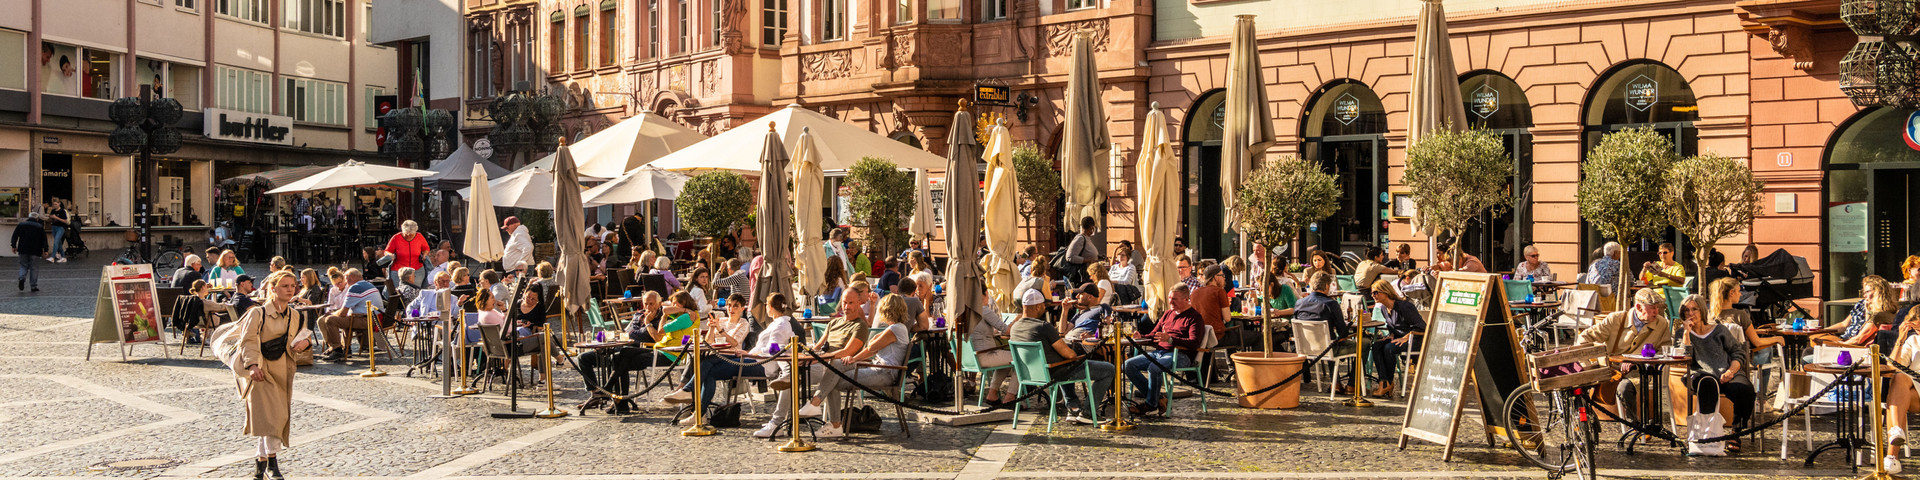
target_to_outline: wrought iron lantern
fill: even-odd
[[[1916,0],[1842,0],[1841,17],[1860,39],[1839,63],[1839,87],[1857,107],[1883,106],[1901,108],[1920,108],[1920,63],[1915,62],[1920,56],[1916,33],[1920,33],[1920,18],[1916,18]]]

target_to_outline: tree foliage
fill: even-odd
[[[1514,166],[1499,137],[1485,130],[1458,131],[1443,130],[1425,135],[1419,143],[1409,148],[1403,178],[1417,207],[1419,224],[1427,226],[1429,232],[1437,236],[1443,232],[1458,238],[1472,220],[1489,210],[1496,215],[1513,203],[1513,194],[1509,189],[1514,171]],[[1454,258],[1458,258],[1458,242],[1454,242]]]
[[[903,245],[907,234],[905,228],[916,205],[914,176],[911,172],[900,170],[896,164],[884,158],[862,157],[848,172],[847,181],[850,185],[849,214],[851,222],[865,227],[867,240],[883,255],[890,254],[892,246]]]
[[[1333,175],[1323,172],[1317,164],[1288,156],[1266,161],[1238,189],[1237,200],[1242,209],[1239,229],[1251,241],[1264,245],[1276,246],[1289,244],[1302,228],[1335,214],[1341,194]]]
[[[746,218],[754,205],[751,185],[739,175],[729,172],[709,172],[689,179],[684,185],[680,195],[674,202],[680,218],[686,229],[697,235],[706,236],[724,235],[736,223]]]
[[[1576,196],[1580,216],[1595,225],[1603,235],[1624,243],[1655,237],[1667,225],[1661,186],[1678,157],[1671,142],[1651,128],[1635,128],[1604,135],[1582,163],[1582,177]],[[1627,295],[1631,268],[1622,264],[1616,284],[1616,297],[1623,308],[1631,295]]]
[[[1764,183],[1756,178],[1745,162],[1711,153],[1681,160],[1668,170],[1663,188],[1664,209],[1670,225],[1692,240],[1697,252],[1694,256],[1696,270],[1719,241],[1746,231],[1760,211],[1760,196]]]
[[[1061,186],[1060,172],[1052,165],[1052,159],[1031,143],[1023,143],[1015,147],[1012,153],[1013,164],[1020,196],[1020,214],[1027,223],[1031,225],[1035,219],[1043,215],[1051,215],[1053,209],[1063,197],[1064,191]]]

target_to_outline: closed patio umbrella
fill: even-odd
[[[1143,281],[1142,291],[1152,306],[1150,311],[1157,312],[1165,308],[1168,291],[1179,280],[1172,252],[1175,234],[1179,228],[1179,209],[1182,202],[1180,167],[1172,144],[1166,118],[1155,101],[1148,113],[1142,133],[1143,147],[1136,169],[1139,189],[1138,208],[1142,249],[1145,254],[1145,263],[1140,276]]]
[[[463,254],[482,262],[494,262],[502,259],[504,250],[501,237],[492,231],[497,222],[489,190],[483,188],[476,191],[474,196],[469,199],[467,206],[467,224],[469,229],[463,243]],[[469,178],[471,185],[485,185],[488,179],[487,169],[482,165],[473,165]]]
[[[1061,179],[1066,201],[1062,225],[1071,230],[1077,229],[1082,217],[1092,217],[1098,226],[1105,226],[1105,220],[1099,209],[1106,198],[1107,176],[1106,168],[1111,142],[1104,113],[1104,106],[1097,76],[1097,67],[1090,44],[1090,31],[1079,31],[1073,36],[1068,82],[1065,89],[1065,110],[1061,145],[1057,157],[1062,164]]]
[[[989,312],[978,301],[984,288],[980,265],[977,260],[979,243],[977,236],[980,216],[979,190],[974,183],[976,164],[980,158],[981,149],[971,128],[975,123],[971,114],[963,108],[955,112],[952,125],[957,128],[949,134],[947,177],[949,179],[944,212],[947,231],[946,243],[949,257],[946,274],[947,293],[945,317],[952,328],[953,338],[967,338],[971,327]],[[959,376],[954,376],[954,407],[965,405]],[[923,211],[931,212],[930,195],[921,202],[928,202]],[[920,192],[927,192],[927,182],[921,178]]]
[[[1441,130],[1462,131],[1467,127],[1465,108],[1460,92],[1461,88],[1453,62],[1443,6],[1439,0],[1424,0],[1416,25],[1414,49],[1411,93],[1409,101],[1410,123],[1407,138],[1408,145],[1416,144],[1429,133]]]
[[[916,185],[915,196],[916,202],[908,228],[909,237],[924,239],[930,243],[935,231],[935,221],[932,200],[930,180],[927,169],[915,169],[915,181]],[[950,136],[960,135],[956,133]]]
[[[581,191],[570,149],[563,143],[556,153],[557,159],[552,177],[552,205],[556,206],[552,216],[554,222],[555,242],[559,255],[556,276],[559,286],[559,293],[564,296],[564,307],[570,318],[577,319],[579,314],[584,311],[591,297],[589,260],[585,252],[584,238],[585,230],[584,211],[580,197]]]
[[[794,246],[795,275],[803,296],[816,296],[823,293],[825,278],[824,271],[829,260],[823,248],[823,218],[821,214],[824,191],[824,174],[817,161],[815,139],[810,132],[803,131],[793,148],[793,209],[795,220],[795,236],[799,242]],[[812,305],[797,300],[794,305]]]
[[[1014,147],[1010,132],[1003,124],[991,127],[984,156],[987,165],[984,201],[980,214],[986,235],[988,254],[981,262],[985,280],[995,306],[1000,312],[1018,312],[1018,300],[1011,295],[1019,279],[1016,263],[1019,198],[1016,173],[1013,166],[1012,153]],[[949,185],[955,183],[955,177],[949,172]]]
[[[757,305],[774,292],[791,295],[793,260],[793,253],[788,241],[790,232],[787,180],[788,156],[779,133],[770,127],[763,140],[759,196],[755,234],[760,244],[763,260],[755,281],[749,305]]]
[[[1252,170],[1253,162],[1262,158],[1267,148],[1274,142],[1273,123],[1257,50],[1253,15],[1237,15],[1229,52],[1222,151],[1222,185],[1233,186],[1222,199],[1226,214],[1221,231],[1233,229],[1239,224],[1239,210],[1233,190],[1244,181]]]

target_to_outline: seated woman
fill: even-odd
[[[1371,296],[1376,302],[1375,311],[1383,313],[1389,334],[1381,338],[1374,339],[1370,346],[1376,374],[1379,379],[1377,388],[1368,392],[1371,397],[1387,397],[1393,393],[1395,387],[1393,383],[1401,354],[1417,347],[1415,334],[1424,334],[1427,326],[1416,305],[1400,296],[1388,280],[1375,280],[1371,287]]]
[[[815,377],[818,382],[814,398],[798,412],[803,417],[820,415],[824,412],[828,425],[816,431],[815,435],[822,438],[838,438],[844,436],[841,414],[841,398],[843,393],[858,390],[861,385],[879,391],[887,391],[904,371],[884,367],[904,367],[912,341],[911,333],[906,323],[908,315],[905,299],[897,295],[888,295],[880,301],[872,328],[884,331],[874,332],[868,342],[858,353],[834,362],[833,367],[861,384],[855,385],[847,382],[838,375],[830,372]]]
[[[1752,362],[1743,335],[1734,332],[1735,326],[1710,323],[1705,314],[1706,299],[1698,295],[1691,295],[1682,301],[1681,315],[1686,330],[1682,337],[1690,362],[1688,373],[1683,382],[1692,392],[1695,399],[1695,415],[1689,419],[1689,429],[1703,429],[1710,419],[1704,416],[1716,414],[1722,395],[1729,400],[1734,410],[1727,425],[1740,425],[1753,414],[1756,393],[1747,373]],[[1739,452],[1738,440],[1729,440],[1727,446],[1728,451]],[[1696,451],[1695,445],[1690,445],[1689,452]]]
[[[1894,313],[1897,309],[1891,295],[1889,283],[1882,277],[1875,275],[1869,275],[1863,279],[1860,291],[1860,301],[1853,306],[1845,323],[1824,328],[1809,338],[1813,344],[1847,348],[1865,348],[1872,343],[1880,326],[1892,326]],[[1812,363],[1812,355],[1805,361]]]
[[[1685,266],[1674,259],[1676,251],[1675,246],[1671,243],[1661,243],[1658,248],[1659,260],[1644,262],[1639,279],[1651,286],[1668,286],[1677,287],[1684,286],[1687,274]]]
[[[1903,374],[1892,375],[1890,392],[1887,396],[1889,430],[1886,438],[1894,446],[1883,460],[1884,470],[1889,473],[1900,473],[1901,466],[1895,452],[1900,452],[1907,439],[1904,434],[1908,423],[1908,414],[1920,408],[1920,391],[1916,390],[1914,379]],[[1896,346],[1887,358],[1910,368],[1920,367],[1920,344],[1920,315],[1911,310],[1898,327],[1896,335]]]
[[[647,273],[661,275],[670,290],[681,290],[682,286],[680,281],[671,270],[672,260],[666,257],[656,257],[653,261],[653,269]]]
[[[720,351],[719,355],[703,358],[701,365],[701,405],[708,411],[715,407],[714,399],[718,384],[744,376],[773,378],[774,389],[779,390],[778,407],[772,411],[773,418],[753,435],[763,438],[769,438],[792,410],[792,394],[787,381],[790,363],[781,358],[756,365],[742,365],[761,361],[777,354],[773,349],[776,344],[785,351],[793,347],[789,343],[795,336],[794,320],[786,313],[792,309],[784,293],[773,293],[762,303],[760,316],[774,319],[753,339],[751,348],[742,350],[740,342],[734,342],[733,346]],[[691,378],[683,379],[683,387],[669,396],[690,400],[693,387]],[[746,301],[742,297],[737,304],[730,299],[728,308],[735,317],[744,317]]]
[[[1776,350],[1770,347],[1784,344],[1784,339],[1777,336],[1760,336],[1755,329],[1748,311],[1741,309],[1733,308],[1742,294],[1740,285],[1735,278],[1721,278],[1712,282],[1708,288],[1709,318],[1716,324],[1738,325],[1743,331],[1744,340],[1750,351],[1752,365],[1765,365],[1772,361]],[[1769,371],[1758,370],[1760,376],[1756,391],[1765,392],[1770,384]]]
[[[984,369],[996,368],[1011,365],[1012,358],[1011,351],[1007,349],[1002,340],[1008,333],[1008,326],[1000,315],[994,308],[986,290],[982,289],[978,303],[982,308],[982,314],[969,330],[969,340],[971,348],[975,351],[978,366]],[[1011,387],[1012,368],[993,370],[989,379],[981,379],[985,384],[984,401],[988,403],[1000,403],[1002,398],[1011,398],[1014,391]]]
[[[584,410],[607,406],[610,411],[621,412],[631,408],[628,404],[608,405],[609,393],[625,396],[628,392],[628,372],[652,367],[673,365],[672,358],[655,352],[646,346],[667,335],[662,329],[663,307],[661,297],[657,292],[645,292],[641,297],[640,305],[626,325],[625,338],[635,344],[611,350],[589,349],[581,353],[574,362],[591,396],[577,408]],[[612,370],[604,386],[594,370],[604,366]]]

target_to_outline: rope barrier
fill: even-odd
[[[1325,358],[1334,349],[1328,348],[1313,358],[1306,361],[1300,370],[1274,384],[1249,392],[1239,394],[1211,389],[1197,384],[1178,375],[1168,375],[1176,381],[1197,391],[1224,397],[1249,396],[1259,395],[1284,386],[1300,378],[1314,366]],[[1150,355],[1142,355],[1155,366],[1166,372],[1174,370]],[[1140,343],[1132,339],[1126,339],[1137,351],[1146,352]],[[1202,371],[1203,375],[1208,373]]]
[[[662,374],[656,378],[640,392],[624,395],[615,394],[606,390],[604,383],[594,386],[591,390],[597,395],[618,399],[628,399],[639,398],[650,392],[668,378],[672,377],[674,371],[688,355],[678,355]],[[559,355],[578,372],[580,370],[577,360],[572,356]],[[659,356],[659,352],[649,350],[652,355]],[[636,347],[621,347],[625,348],[638,348]]]
[[[891,398],[890,394],[875,390],[858,381],[832,365],[831,361],[820,357],[816,352],[804,345],[798,345],[800,349],[828,371],[872,396],[884,402],[912,410],[939,415],[965,415],[966,411],[945,410],[908,404]],[[975,413],[983,413],[1011,408],[1011,406],[1037,396],[1064,382],[1075,381],[1070,379],[1056,379],[1046,385],[1011,400],[991,405],[986,409]],[[1078,367],[1089,359],[1091,355],[1082,355],[1072,359],[1064,368]],[[902,375],[908,373],[903,371],[898,373]]]
[[[1711,443],[1735,439],[1770,428],[1793,417],[1805,409],[1810,407],[1816,402],[1808,401],[1801,404],[1770,421],[1734,432],[1701,440],[1700,443]],[[1592,408],[1609,420],[1616,422],[1640,434],[1675,442],[1684,440],[1669,432],[1649,430],[1635,422],[1625,420],[1607,409],[1601,408]],[[1810,399],[1824,396],[1842,383],[1837,381],[1829,383],[1825,388],[1807,397]],[[1852,375],[1859,364],[1849,366],[1840,376]],[[1590,404],[1594,402],[1590,392],[1587,397]],[[1656,380],[1642,378],[1648,381]]]

